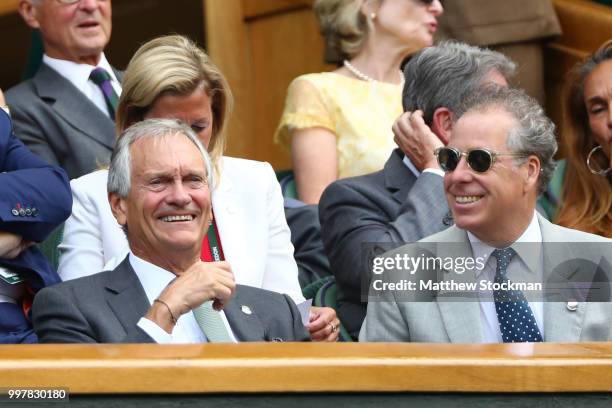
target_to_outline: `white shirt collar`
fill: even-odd
[[[403,163],[407,166],[410,171],[418,178],[419,177],[421,173],[419,171],[414,165],[408,157],[409,156],[404,155]]]
[[[130,251],[129,258],[130,263],[143,287],[150,304],[154,303],[153,302],[166,287],[176,276],[175,274],[157,266],[138,257]]]
[[[520,258],[527,266],[530,271],[537,274],[541,274],[541,246],[542,238],[540,227],[538,220],[537,214],[535,210],[532,219],[526,229],[516,241],[510,246],[515,250]],[[495,248],[483,242],[477,237],[469,231],[467,231],[468,239],[472,248],[473,256],[475,259],[479,258],[488,260]],[[477,277],[483,270],[477,270]]]
[[[53,69],[73,84],[75,87],[83,92],[88,83],[91,72],[96,66],[69,61],[50,57],[44,53],[43,58],[43,62]],[[102,53],[97,67],[103,68],[110,74],[112,82],[118,82],[113,69],[105,57],[104,53]]]

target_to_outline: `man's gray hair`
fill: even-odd
[[[558,147],[555,134],[555,125],[545,114],[538,102],[533,98],[529,96],[522,90],[490,85],[473,94],[462,103],[455,113],[455,122],[466,113],[475,111],[482,112],[494,108],[502,108],[507,112],[517,121],[518,125],[510,130],[507,139],[507,147],[510,152],[522,153],[526,155],[536,155],[539,159],[541,168],[540,172],[538,190],[539,194],[545,191],[557,164],[553,159]]]
[[[481,48],[458,42],[446,41],[432,47],[428,47],[411,57],[404,67],[404,76],[405,80],[402,99],[404,111],[413,111],[419,109],[424,112],[424,120],[431,127],[434,111],[441,107],[448,108],[452,113],[456,110],[464,99],[479,89],[484,83],[488,74],[495,70],[508,81],[515,74],[516,64],[502,54],[485,48]]]
[[[109,193],[116,193],[122,198],[126,198],[131,190],[131,159],[130,146],[137,141],[141,139],[161,139],[167,136],[172,136],[178,134],[185,136],[188,139],[198,148],[204,162],[206,171],[206,179],[211,192],[214,184],[210,157],[200,141],[191,128],[179,120],[171,119],[149,119],[137,123],[127,128],[118,138],[111,159],[109,170],[107,185],[107,189]]]

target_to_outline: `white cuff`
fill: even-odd
[[[439,175],[439,176],[444,177],[444,171],[440,170],[442,169],[434,168],[427,168],[423,170],[423,173],[427,172]]]
[[[172,342],[172,335],[168,333],[151,320],[141,317],[137,324],[138,328],[139,327],[157,343],[160,344],[168,344]]]

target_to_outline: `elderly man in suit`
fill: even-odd
[[[41,30],[45,52],[41,66],[34,77],[8,90],[7,97],[18,137],[36,154],[50,163],[62,166],[71,179],[88,173],[108,163],[115,140],[114,113],[121,89],[119,73],[112,68],[103,53],[111,34],[111,0],[19,0],[19,11],[28,26]]]
[[[175,120],[150,119],[132,126],[119,138],[111,160],[108,179],[109,200],[113,213],[126,232],[131,252],[115,270],[64,282],[41,291],[34,301],[34,326],[41,342],[175,342],[290,341],[307,340],[309,336],[302,323],[299,311],[289,296],[247,286],[236,285],[228,262],[200,262],[203,236],[211,223],[212,211],[209,186],[213,185],[210,158],[189,126]],[[211,242],[213,255],[217,247]]]
[[[455,221],[454,226],[416,243],[401,247],[383,256],[418,257],[427,250],[429,259],[479,260],[460,270],[453,263],[420,265],[407,273],[399,267],[391,265],[385,279],[393,281],[404,276],[417,284],[414,290],[387,290],[375,301],[371,297],[360,337],[364,341],[394,341],[476,343],[482,342],[605,341],[612,339],[612,306],[609,289],[612,240],[553,225],[535,212],[537,196],[547,185],[555,166],[553,157],[557,149],[553,125],[536,102],[522,91],[495,87],[474,94],[456,114],[458,118],[447,147],[436,150],[438,161],[445,172],[444,190]],[[588,277],[608,290],[606,297],[587,295],[574,297],[574,293],[561,291],[564,277],[566,289],[589,280],[576,281],[575,276]],[[550,296],[546,282],[556,283],[549,288],[573,295],[564,299]],[[525,286],[525,291],[516,285],[525,283],[524,276],[540,286]],[[478,289],[459,286],[453,282],[465,283],[478,282]],[[421,286],[421,282],[436,281],[436,286]]]
[[[37,341],[31,322],[31,306],[32,296],[43,287],[54,284],[61,280],[38,249],[32,244],[43,240],[61,223],[67,218],[70,213],[72,202],[68,180],[65,173],[61,168],[47,164],[30,152],[15,136],[12,131],[10,118],[4,108],[4,97],[0,90],[0,137],[0,343],[32,343]]]
[[[319,203],[322,237],[339,289],[339,318],[353,337],[357,338],[366,310],[366,303],[362,302],[361,290],[363,282],[369,281],[370,273],[359,255],[364,243],[376,242],[401,244],[414,241],[452,226],[452,219],[445,201],[442,183],[443,174],[436,161],[432,151],[447,142],[452,128],[454,110],[458,108],[462,100],[479,89],[484,84],[494,82],[504,86],[515,71],[515,65],[502,54],[460,43],[444,43],[424,50],[413,56],[404,69],[405,83],[403,93],[404,114],[394,124],[395,141],[398,145],[380,172],[336,181],[326,189]]]

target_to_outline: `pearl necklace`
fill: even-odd
[[[368,82],[374,83],[381,82],[365,74],[359,70],[347,60],[346,59],[342,61],[345,68],[346,67],[353,75],[362,80]],[[404,82],[404,78],[403,74],[400,69],[401,84],[403,86]]]

